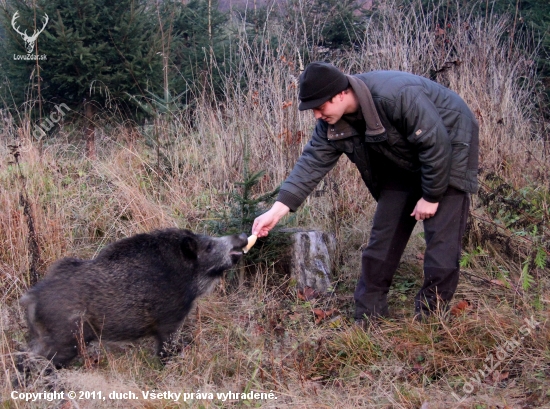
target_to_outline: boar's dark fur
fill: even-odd
[[[109,341],[135,340],[147,336],[155,336],[157,343],[157,354],[163,357],[165,344],[180,325],[189,311],[195,298],[209,291],[226,270],[236,264],[242,255],[242,249],[248,242],[245,234],[214,238],[179,229],[166,229],[122,239],[107,246],[92,260],[65,258],[58,261],[51,266],[45,278],[27,292],[21,299],[21,305],[25,307],[29,330],[29,349],[33,352],[48,358],[58,367],[65,365],[78,354],[77,337],[82,337],[86,343],[99,338]]]

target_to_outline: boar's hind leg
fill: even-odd
[[[85,345],[97,337],[88,324],[82,324],[80,319],[77,320],[73,320],[50,322],[48,328],[45,325],[40,328],[46,331],[39,331],[38,337],[34,342],[35,347],[32,349],[37,353],[46,357],[52,361],[56,368],[60,368],[65,366],[74,358],[79,354],[79,344]]]
[[[78,350],[77,345],[74,344],[70,345],[65,345],[58,347],[55,355],[52,360],[52,362],[56,368],[60,368],[66,365],[78,354]]]
[[[79,347],[85,350],[85,346],[89,344],[92,341],[98,339],[98,337],[95,331],[88,323],[74,322],[75,327],[64,329],[56,340],[57,352],[52,361],[56,367],[62,367],[69,363],[72,359],[78,355],[79,351]]]

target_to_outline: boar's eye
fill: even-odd
[[[208,244],[205,250],[208,254],[209,253],[212,251],[213,247],[213,243],[208,243]]]

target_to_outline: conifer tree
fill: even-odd
[[[226,27],[228,17],[218,9],[218,0],[191,0],[185,4],[179,1],[168,0],[163,3],[163,21],[167,22],[171,28],[172,38],[170,45],[170,80],[172,87],[180,93],[187,89],[192,90],[193,85],[204,87],[209,80],[214,92],[219,92],[220,84],[219,74],[214,67],[219,62],[224,61],[224,52],[228,42],[228,37]],[[186,97],[188,103],[190,92]]]
[[[308,0],[304,2],[297,0],[288,0],[286,7],[286,16],[285,25],[289,31],[300,31],[299,36],[305,36],[311,45],[321,45],[333,49],[351,47],[361,38],[363,22],[366,14],[361,1],[353,0]]]
[[[10,102],[16,107],[29,100],[44,102],[41,114],[48,114],[53,105],[64,103],[91,121],[97,108],[110,110],[126,116],[133,116],[137,111],[128,95],[143,94],[146,89],[153,91],[160,89],[162,72],[161,57],[157,55],[158,49],[155,20],[150,17],[144,0],[119,0],[115,2],[107,0],[38,0],[34,9],[21,0],[9,0],[2,11],[2,30],[9,35],[3,47],[3,54],[8,56],[18,48],[22,54],[21,40],[11,26],[12,16],[18,11],[18,24],[30,33],[35,29],[35,22],[47,14],[49,23],[37,40],[34,52],[46,56],[46,60],[26,61],[4,59],[4,72],[10,82],[12,98]],[[32,85],[31,94],[27,91],[30,77]],[[93,136],[93,127],[88,126],[88,133]]]

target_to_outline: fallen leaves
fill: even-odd
[[[339,311],[336,309],[329,309],[327,310],[319,308],[312,308],[312,312],[314,316],[315,320],[315,324],[318,325],[325,321],[330,319],[331,324],[334,320],[334,326],[338,327],[341,323],[336,322],[339,316]],[[310,287],[305,286],[303,289],[298,289],[297,294],[298,299],[307,302],[320,298],[321,298],[322,294]]]
[[[333,309],[326,311],[316,308],[312,310],[315,316],[315,324],[319,325],[322,321],[338,313],[338,310],[334,309]]]
[[[308,287],[307,286],[302,289],[299,289],[297,293],[298,298],[303,301],[309,301],[320,297],[320,293],[313,289],[314,288]]]
[[[454,316],[458,316],[465,313],[466,312],[471,309],[471,304],[466,300],[460,300],[456,305],[452,307],[450,313]]]

